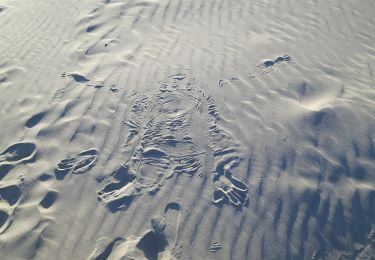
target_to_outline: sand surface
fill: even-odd
[[[0,259],[330,259],[374,259],[375,253],[375,2],[371,0],[140,0],[0,0]]]

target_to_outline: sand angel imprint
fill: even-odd
[[[174,176],[207,177],[207,172],[214,172],[211,176],[213,180],[213,202],[217,204],[227,203],[241,207],[247,205],[248,199],[248,188],[243,182],[233,176],[231,170],[240,164],[241,159],[240,150],[234,139],[218,125],[219,115],[212,98],[199,89],[191,78],[184,73],[178,73],[170,76],[162,82],[157,93],[135,95],[124,118],[123,124],[127,131],[124,137],[123,153],[127,155],[127,159],[115,170],[102,179],[112,179],[98,193],[98,198],[114,211],[126,209],[136,197],[144,195],[157,193],[169,178]],[[207,162],[212,162],[214,170],[207,169]]]

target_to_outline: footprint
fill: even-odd
[[[22,194],[19,187],[16,185],[11,185],[6,187],[0,188],[0,201],[3,200],[5,201],[11,206],[15,205],[19,200]]]
[[[275,60],[271,60],[267,59],[262,62],[259,66],[267,68],[269,68],[276,65],[286,63],[288,63],[292,61],[291,57],[287,55],[283,55],[285,56],[278,56]]]
[[[214,177],[214,181],[215,189],[213,196],[213,202],[216,204],[226,203],[228,202],[233,205],[241,207],[243,206],[247,206],[248,202],[248,188],[243,182],[233,177],[229,172],[224,175],[218,175]]]
[[[47,192],[47,193],[43,199],[39,204],[44,208],[47,209],[51,207],[54,203],[56,200],[58,196],[58,192],[51,190]]]
[[[135,188],[135,184],[133,183],[136,177],[136,175],[128,169],[130,168],[125,165],[119,169],[112,174],[116,181],[111,182],[104,187],[103,189],[98,192],[98,199],[104,202],[111,211],[114,212],[118,210],[126,210],[129,206],[135,196],[139,195]]]
[[[7,230],[7,229],[11,224],[13,220],[13,213],[16,208],[18,203],[20,200],[22,194],[19,186],[17,185],[11,185],[4,187],[0,188],[0,234],[1,234]]]
[[[210,251],[214,253],[215,252],[219,251],[222,247],[222,245],[220,243],[216,242],[214,242],[210,247]]]
[[[55,174],[57,179],[62,179],[69,173],[77,174],[81,174],[86,172],[92,168],[96,163],[99,157],[99,153],[98,152],[95,148],[91,148],[91,149],[80,152],[78,155],[70,156],[64,159],[59,162],[55,169]]]
[[[178,242],[181,210],[180,204],[173,202],[167,205],[164,210],[163,216],[158,218],[153,218],[151,221],[151,228],[147,230],[140,236],[131,236],[125,239],[120,237],[112,239],[108,238],[103,238],[98,241],[93,252],[88,259],[92,260],[97,259],[148,259],[152,260],[160,259],[164,260],[171,259],[175,259],[179,258],[182,252],[182,244]]]
[[[38,113],[29,118],[26,122],[25,125],[28,128],[33,128],[35,126],[43,119],[46,114],[46,112],[41,112],[39,113]]]
[[[82,75],[74,73],[72,73],[67,76],[69,76],[75,81],[79,83],[85,83],[91,80],[89,80],[89,79]]]
[[[232,78],[221,79],[218,81],[218,85],[219,87],[223,87],[229,84],[231,82],[236,81],[239,79],[236,77],[230,77]]]
[[[165,228],[163,232],[167,242],[167,245],[163,252],[159,252],[160,259],[168,259],[179,258],[180,255],[181,257],[183,245],[181,241],[179,241],[179,232],[181,217],[181,208],[180,204],[176,202],[172,202],[167,205],[164,211],[164,216]]]
[[[178,243],[178,238],[180,215],[180,205],[174,202],[167,205],[164,211],[164,214],[162,218],[152,218],[151,223],[152,229],[148,232],[145,233],[136,246],[137,248],[141,250],[147,259],[175,259],[179,257],[181,253],[182,244]]]
[[[258,75],[261,75],[270,72],[277,66],[284,66],[290,63],[292,63],[295,61],[288,55],[282,55],[284,56],[279,56],[274,59],[275,60],[270,59],[266,59],[261,62],[261,63],[257,65],[255,71],[255,75],[250,76],[250,78],[255,78],[257,74]]]
[[[34,157],[36,149],[36,145],[34,143],[28,142],[24,142],[20,143],[17,143],[12,145],[7,148],[1,153],[0,154],[0,166],[6,165],[10,165],[13,166],[22,162],[28,161],[32,159]]]
[[[63,86],[57,89],[53,96],[52,101],[55,104],[61,102],[70,92],[74,91],[77,87],[82,86],[88,86],[93,87],[97,89],[104,87],[104,85],[100,82],[92,81],[92,79],[77,73],[70,73],[68,74],[64,72],[61,76],[64,78],[69,77],[70,81],[68,82]]]

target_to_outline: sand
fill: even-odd
[[[353,259],[375,259],[375,2],[370,0],[323,1],[219,0],[84,0],[80,1],[0,0],[0,259]]]

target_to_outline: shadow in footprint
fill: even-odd
[[[9,215],[4,211],[2,210],[0,210],[0,235],[2,230],[2,229],[5,224],[7,223]]]
[[[46,209],[50,208],[54,203],[56,200],[58,196],[58,193],[55,191],[48,191],[48,192],[41,202],[40,203],[41,206]]]
[[[147,259],[152,260],[157,260],[159,252],[160,252],[164,251],[168,243],[167,242],[164,235],[153,231],[150,231],[142,237],[142,238],[137,245],[137,249],[138,248],[143,251]]]
[[[39,113],[34,115],[26,121],[25,125],[27,128],[31,128],[35,126],[43,119],[46,114],[46,112],[41,112]]]
[[[10,170],[18,164],[32,161],[35,155],[36,151],[36,145],[33,143],[28,142],[24,142],[22,143],[17,143],[12,145],[7,148],[1,153],[0,154],[0,180],[1,180],[8,174]]]
[[[12,166],[10,165],[1,165],[0,168],[0,180],[2,180],[9,172],[12,168]]]
[[[147,259],[173,259],[177,254],[181,254],[177,250],[179,249],[178,244],[178,239],[180,216],[180,204],[173,202],[165,206],[164,215],[162,218],[154,218],[151,220],[152,230],[145,234],[142,238],[137,245],[137,248],[141,249],[144,253]]]
[[[105,202],[110,211],[114,213],[120,210],[126,210],[130,205],[133,200],[132,185],[131,185],[134,180],[136,176],[132,173],[126,165],[122,165],[119,169],[112,173],[113,177],[118,181],[112,182],[106,185],[103,189],[98,192],[98,199]],[[130,192],[125,192],[127,188]]]
[[[12,185],[0,188],[0,201],[2,205],[2,209],[0,211],[0,234],[1,234],[6,231],[9,226],[10,226],[12,222],[14,209],[15,207],[14,205],[18,203],[20,200],[22,194],[20,188],[16,185]]]
[[[24,142],[22,143],[17,143],[12,145],[7,148],[1,153],[0,154],[0,166],[5,165],[15,165],[32,159],[35,154],[36,149],[36,145],[34,143],[28,142]]]
[[[17,203],[20,198],[22,193],[17,185],[10,185],[10,186],[2,188],[0,188],[0,201],[3,200],[7,201],[10,206],[12,206]]]
[[[81,83],[85,83],[89,81],[89,79],[84,76],[80,75],[81,74],[72,73],[68,75],[73,78],[74,81]]]

